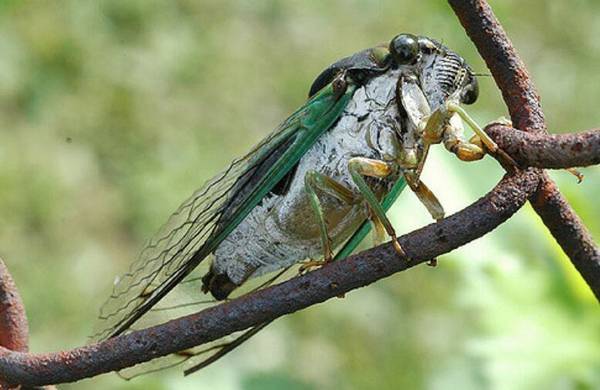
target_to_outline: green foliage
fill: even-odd
[[[30,320],[33,352],[63,349],[82,344],[115,275],[121,273],[147,239],[188,194],[233,158],[243,153],[304,101],[313,77],[334,60],[405,31],[436,37],[466,57],[478,72],[486,68],[446,4],[438,1],[261,1],[186,0],[172,1],[65,0],[58,2],[1,0],[0,15],[0,250],[23,293]],[[527,206],[516,217],[489,235],[441,259],[439,268],[420,267],[333,301],[280,320],[235,353],[202,372],[184,380],[177,369],[128,383],[110,374],[79,383],[72,388],[216,388],[220,389],[399,388],[596,388],[600,386],[600,320],[597,303],[532,210]],[[600,123],[598,108],[600,5],[597,1],[508,1],[493,4],[535,79],[553,132],[592,128]],[[492,160],[466,165],[436,147],[424,177],[450,213],[459,210],[486,192],[503,174]],[[600,203],[596,201],[600,172],[591,167],[582,186],[564,171],[552,174],[597,239],[600,235]],[[481,124],[507,114],[492,78],[481,78],[481,99],[471,110]],[[407,191],[390,213],[402,233],[430,222],[426,212]]]

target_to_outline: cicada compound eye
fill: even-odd
[[[391,40],[389,48],[390,52],[395,60],[399,65],[405,65],[413,62],[417,57],[419,53],[419,47],[418,38],[411,34],[400,34],[395,37]]]

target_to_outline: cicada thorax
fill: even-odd
[[[392,66],[391,59],[386,45],[380,45],[375,47],[364,50],[342,59],[332,64],[319,74],[314,81],[309,90],[309,96],[313,96],[317,92],[335,80],[339,80],[343,79],[345,83],[350,81],[360,86],[364,85],[368,80],[381,74],[387,70]]]

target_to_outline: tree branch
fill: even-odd
[[[588,166],[600,163],[600,130],[596,129],[580,133],[552,135],[541,133],[529,133],[509,127],[496,124],[491,124],[484,130],[491,136],[501,149],[508,153],[520,166],[556,169]]]
[[[495,81],[502,93],[503,99],[508,107],[513,126],[524,131],[542,131],[546,128],[544,116],[536,90],[522,61],[504,30],[497,19],[488,3],[484,0],[447,0],[456,14],[463,27],[489,68]]]
[[[552,180],[543,174],[541,185],[530,201],[532,205],[575,267],[582,276],[596,297],[600,302],[600,251],[582,222],[569,205]]]
[[[11,276],[2,259],[0,257],[0,345],[15,351],[28,352],[28,325],[24,306],[15,284]]]
[[[482,56],[502,92],[503,98],[509,109],[513,126],[526,132],[547,134],[545,120],[540,104],[539,97],[524,65],[502,27],[485,0],[449,0],[462,25]],[[568,257],[595,294],[600,301],[600,267],[595,266],[600,260],[599,251],[587,230],[550,178],[543,174],[540,189],[530,200],[534,208]]]
[[[486,234],[511,217],[535,191],[539,184],[539,172],[529,170],[505,178],[486,196],[465,209],[437,223],[432,224],[399,238],[401,244],[411,259],[400,258],[389,244],[382,245],[346,259],[332,263],[322,268],[279,284],[182,318],[151,328],[138,331],[99,343],[64,352],[47,354],[28,354],[0,349],[0,371],[4,380],[10,383],[33,385],[68,382],[120,369],[161,356],[196,346],[249,327],[273,320],[279,317],[338,296],[451,251]]]

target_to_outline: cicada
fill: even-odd
[[[478,79],[463,58],[436,40],[409,34],[399,34],[388,43],[364,50],[336,62],[325,69],[313,82],[306,102],[249,152],[206,183],[182,204],[145,248],[127,272],[115,281],[112,293],[101,309],[95,340],[107,339],[160,321],[162,313],[170,318],[272,283],[290,268],[294,276],[299,263],[301,272],[348,256],[374,227],[377,238],[389,236],[399,254],[403,252],[386,212],[406,186],[412,190],[435,220],[444,218],[443,206],[420,178],[430,145],[441,143],[461,160],[470,161],[483,158],[486,152],[495,151],[496,146],[467,115],[460,105],[474,103],[478,96]],[[267,325],[263,324],[209,346],[185,351],[158,360],[151,369],[186,363],[190,372],[216,360]],[[473,128],[475,135],[468,141],[463,134],[463,119]]]

